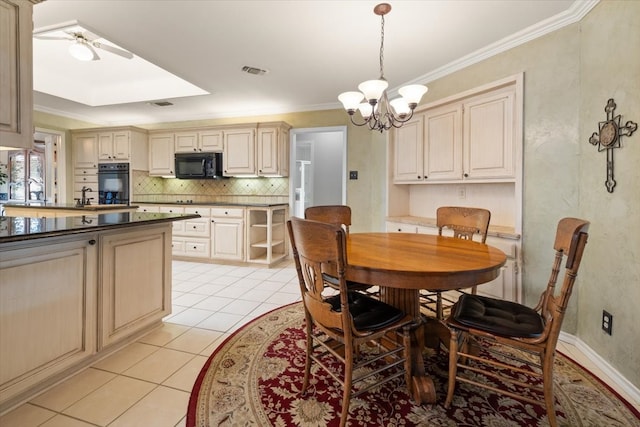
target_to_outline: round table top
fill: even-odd
[[[498,277],[501,267],[506,263],[506,254],[497,248],[481,243],[456,238],[433,235],[432,234],[392,233],[351,233],[347,239],[347,279],[357,282],[396,288],[413,289],[443,290],[465,288],[490,281]]]

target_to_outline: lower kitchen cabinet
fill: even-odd
[[[129,336],[131,332],[151,325],[171,312],[171,258],[170,245],[166,244],[171,240],[171,227],[162,225],[137,231],[117,232],[100,236],[100,249],[102,256],[101,283],[99,299],[101,303],[101,325],[99,333],[99,349]]]
[[[288,217],[288,208],[284,206],[261,208],[259,207],[249,207],[247,211],[248,230],[247,237],[247,261],[271,265],[281,260],[287,256],[287,240],[286,221]]]
[[[244,208],[211,208],[211,259],[244,261]]]
[[[1,353],[0,370],[0,403],[10,401],[48,378],[63,372],[96,352],[96,306],[97,248],[94,237],[85,236],[81,238],[63,238],[51,239],[49,244],[27,243],[14,250],[0,253],[0,349]]]

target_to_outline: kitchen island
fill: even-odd
[[[172,222],[197,217],[193,214],[141,213],[122,212],[90,216],[46,218],[24,217],[0,217],[0,413],[32,396],[137,338],[160,324],[163,317],[171,313],[171,248]]]

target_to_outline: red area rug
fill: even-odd
[[[234,426],[293,426],[314,427],[335,426],[339,424],[341,389],[327,373],[313,365],[311,388],[304,397],[300,392],[304,372],[305,352],[305,337],[303,308],[301,302],[274,310],[260,317],[236,332],[219,347],[206,363],[196,381],[190,399],[187,416],[187,427]],[[348,422],[349,426],[548,426],[544,406],[533,405],[458,383],[453,404],[449,410],[443,408],[448,366],[447,353],[426,350],[424,354],[425,369],[434,378],[438,399],[434,405],[415,405],[408,394],[403,381],[392,382],[352,399]],[[640,413],[587,371],[565,356],[557,354],[554,376],[558,421],[561,426],[640,426]]]

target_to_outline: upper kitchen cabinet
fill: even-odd
[[[175,133],[153,133],[149,135],[149,176],[175,176],[174,149]]]
[[[289,132],[290,126],[282,121],[277,123],[259,123],[257,133],[257,172],[259,176],[276,176],[285,177],[289,175]]]
[[[202,129],[204,130],[177,132],[175,134],[175,153],[209,152],[223,152],[223,131],[220,129]]]
[[[144,130],[132,127],[124,128],[110,128],[86,129],[72,132],[74,159],[74,167],[79,168],[97,167],[97,163],[123,162],[131,164],[131,169],[138,170],[148,170],[148,157],[147,134]]]
[[[516,178],[516,166],[518,151],[517,141],[521,141],[522,129],[522,102],[517,102],[518,79],[510,79],[460,94],[427,107],[416,114],[412,120],[394,132],[394,180],[395,184],[408,183],[513,182]]]
[[[33,144],[33,81],[32,36],[33,27],[32,20],[33,5],[38,3],[42,0],[17,1],[0,0],[0,56],[2,60],[0,64],[0,107],[0,146],[20,148],[31,148]]]
[[[253,127],[230,129],[224,131],[224,141],[223,172],[225,176],[254,176],[257,174],[256,165],[256,130],[257,126]]]

